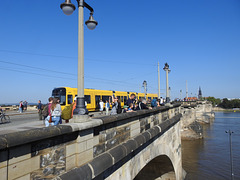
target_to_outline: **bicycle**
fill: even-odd
[[[8,123],[12,122],[10,121],[10,117],[7,115],[2,111],[0,111],[0,119],[2,123],[6,123],[4,122]]]

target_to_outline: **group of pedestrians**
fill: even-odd
[[[23,111],[27,111],[28,102],[26,101],[22,102],[24,101],[20,101],[19,104],[19,113],[23,113]]]
[[[111,101],[112,107],[112,111],[111,109],[110,115],[114,115],[116,114],[132,112],[145,109],[151,109],[157,107],[161,107],[159,106],[163,105],[163,99],[158,99],[156,98],[149,102],[148,103],[146,99],[141,99],[139,100],[137,99],[135,94],[131,94],[130,96],[123,107],[123,110],[121,107],[121,102],[118,98],[113,95],[112,98],[112,103]],[[109,106],[109,105],[110,104],[106,101],[105,105],[106,111],[106,115],[108,115],[108,113],[109,107],[107,109],[106,106]],[[103,110],[103,106],[102,104],[102,108]],[[150,106],[148,105],[149,103],[150,105]]]
[[[109,102],[107,99],[104,103],[101,99],[99,103],[100,109],[101,114],[103,114],[104,106],[105,105],[106,115],[109,115],[110,103],[112,106],[112,108],[110,112],[110,115],[116,115],[116,114],[132,112],[145,109],[151,109],[156,107],[160,107],[162,102],[161,99],[153,99],[153,100],[149,102],[145,99],[138,100],[135,94],[131,94],[122,109],[121,105],[121,101],[113,94],[111,99],[109,96]],[[65,109],[62,111],[67,113],[62,113],[61,107],[59,103],[59,98],[55,98],[51,97],[48,100],[48,104],[44,106],[39,99],[37,107],[39,116],[39,120],[45,120],[45,124],[46,126],[62,124],[62,116],[66,122],[67,124],[71,118],[72,118],[74,109],[76,108],[76,99],[75,97],[74,101],[70,107],[70,111],[68,113],[67,108],[66,106],[66,112]],[[66,114],[68,118],[64,118],[66,117]]]
[[[61,116],[62,112],[61,107],[59,103],[59,98],[53,98],[51,97],[47,100],[49,101],[47,105],[44,106],[39,99],[38,104],[38,106],[37,107],[39,116],[39,120],[40,120],[44,119],[46,127],[48,127],[50,125],[55,125],[62,124],[62,120]]]

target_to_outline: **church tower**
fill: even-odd
[[[198,99],[202,99],[202,94],[201,87],[199,87],[198,98]]]

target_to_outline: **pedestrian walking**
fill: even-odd
[[[100,100],[99,107],[100,105],[100,111],[102,115],[103,112],[104,104],[102,100]]]
[[[38,106],[37,107],[39,116],[39,120],[42,120],[43,116],[42,113],[43,107],[43,103],[42,105],[41,100],[38,101]]]
[[[28,103],[26,100],[23,102],[23,110],[27,111],[27,107]]]
[[[106,115],[108,115],[110,106],[109,102],[106,100],[105,105]]]
[[[19,113],[23,113],[23,105],[22,101],[20,101],[19,106]]]

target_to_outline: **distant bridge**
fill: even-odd
[[[179,180],[184,179],[183,175],[181,151],[180,122],[180,105],[173,105],[173,107],[161,107],[150,110],[143,110],[135,112],[103,117],[96,119],[92,119],[86,122],[80,123],[73,123],[45,128],[39,128],[0,136],[0,176],[2,180],[16,179],[20,180],[31,179],[35,180],[46,179],[70,180],[89,179],[110,179],[114,180],[149,179],[166,178],[171,180],[175,179]]]

